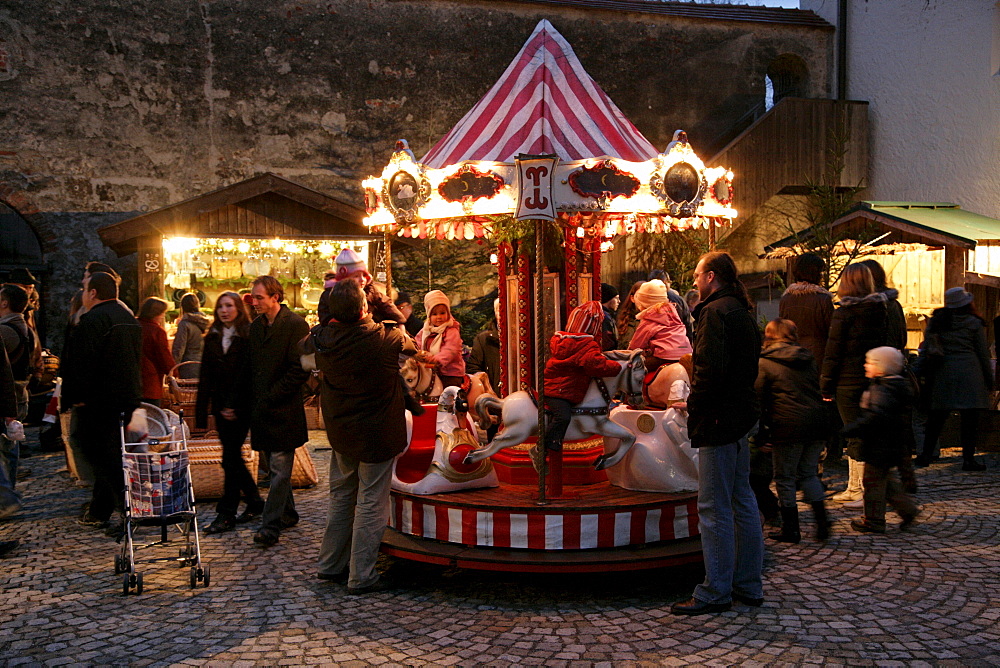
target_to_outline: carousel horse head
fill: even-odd
[[[583,400],[572,407],[572,417],[565,439],[578,440],[594,435],[602,435],[620,440],[616,451],[600,456],[595,462],[595,468],[599,470],[615,465],[623,458],[635,441],[634,434],[609,419],[610,398],[623,393],[630,403],[641,401],[642,386],[645,374],[645,365],[640,351],[608,351],[603,354],[620,364],[621,369],[616,376],[592,380]],[[532,396],[527,391],[518,391],[501,400],[488,396],[481,396],[474,404],[481,418],[488,412],[501,412],[504,428],[487,447],[470,453],[465,460],[469,462],[481,461],[502,449],[520,444],[537,434],[538,408]]]
[[[419,360],[415,357],[409,357],[402,366],[400,372],[407,386],[419,397],[436,397],[440,395],[440,380],[435,371],[435,366]]]

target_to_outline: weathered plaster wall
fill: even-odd
[[[54,300],[66,299],[87,259],[109,259],[93,229],[132,213],[155,209],[268,170],[360,205],[360,179],[381,169],[397,138],[407,138],[418,157],[438,140],[496,80],[541,18],[549,18],[574,46],[585,67],[655,146],[664,147],[676,127],[686,128],[696,147],[710,144],[764,94],[763,73],[780,53],[796,53],[808,64],[810,95],[828,94],[827,66],[832,33],[825,29],[760,23],[710,21],[614,11],[543,7],[526,3],[443,0],[215,0],[49,0],[6,0],[0,7],[0,184],[38,210],[56,284],[71,279]]]
[[[994,0],[882,0],[876,2],[850,0],[848,18],[848,97],[870,101],[871,141],[870,187],[863,195],[867,199],[941,201],[954,202],[979,214],[1000,218],[1000,78],[1000,5]],[[836,24],[838,0],[802,0],[802,8],[815,11]]]

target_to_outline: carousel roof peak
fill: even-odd
[[[557,154],[563,162],[604,156],[639,162],[653,158],[659,153],[628,119],[586,71],[567,40],[544,18],[538,24],[520,51],[497,82],[437,144],[420,161],[427,167],[438,168],[464,161],[512,162],[518,154]]]

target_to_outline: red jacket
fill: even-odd
[[[142,356],[141,361],[142,397],[146,399],[161,399],[163,394],[163,380],[164,374],[168,373],[174,365],[174,361],[167,343],[167,335],[163,328],[150,320],[139,320],[142,330]]]
[[[555,333],[550,341],[551,356],[545,367],[544,393],[548,397],[560,398],[575,404],[583,400],[592,378],[616,376],[622,369],[620,363],[607,359],[602,353],[601,348],[592,335],[560,331]]]

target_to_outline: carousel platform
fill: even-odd
[[[539,506],[535,487],[503,484],[499,487],[421,496],[393,490],[389,528],[383,538],[382,552],[398,557],[430,563],[486,570],[530,572],[593,572],[613,570],[639,570],[701,561],[701,556],[695,494],[664,494],[630,491],[604,483],[565,487],[563,498],[550,500]]]

